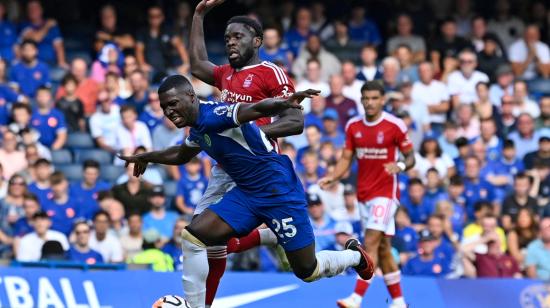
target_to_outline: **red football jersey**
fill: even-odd
[[[214,73],[215,85],[221,92],[221,101],[232,103],[240,102],[251,103],[255,103],[266,98],[291,96],[294,92],[294,86],[284,70],[270,62],[265,61],[256,65],[247,66],[237,70],[233,68],[228,64],[214,67]],[[271,118],[263,118],[256,121],[257,125],[263,125],[271,123]]]
[[[376,122],[367,122],[365,118],[357,117],[350,119],[346,126],[346,149],[353,151],[358,161],[358,178],[357,189],[359,201],[365,202],[376,197],[383,197],[395,199],[399,199],[399,193],[397,175],[390,175],[385,171],[384,164],[398,161],[398,151],[405,152],[412,150],[412,144],[409,139],[407,133],[407,126],[402,120],[388,113],[383,112],[381,117]]]

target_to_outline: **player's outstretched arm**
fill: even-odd
[[[323,189],[325,189],[329,187],[333,184],[341,179],[347,172],[350,168],[352,163],[354,152],[349,149],[344,149],[341,157],[338,161],[332,174],[322,178],[318,181],[318,185]]]
[[[225,0],[202,0],[197,6],[194,13],[191,28],[189,53],[192,75],[204,82],[214,86],[215,81],[214,78],[214,69],[215,65],[208,60],[208,56],[205,44],[203,24],[205,15],[213,8],[223,3]]]
[[[297,92],[287,98],[268,98],[254,104],[248,104],[240,103],[237,113],[237,119],[239,123],[244,123],[266,117],[276,116],[287,110],[292,109],[302,110],[303,108],[300,104],[304,99],[319,95],[320,91],[311,89],[308,90]]]
[[[135,164],[133,172],[134,176],[138,177],[144,173],[147,167],[148,163],[154,163],[168,165],[179,165],[184,164],[201,152],[200,148],[196,147],[190,147],[184,144],[181,145],[173,146],[166,149],[165,150],[148,152],[136,155],[126,156],[119,155],[118,157],[126,162],[126,167],[131,163]]]

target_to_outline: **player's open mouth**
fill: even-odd
[[[236,51],[232,50],[231,52],[230,50],[228,54],[229,58],[230,59],[237,59],[239,57],[239,53]]]
[[[173,122],[172,123],[176,125],[181,124],[182,121],[183,123],[183,118],[178,116],[174,116],[176,117],[172,117],[169,119]]]

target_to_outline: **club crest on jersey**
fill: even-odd
[[[380,131],[379,133],[378,131],[377,138],[377,142],[378,144],[382,144],[384,141],[384,133]]]
[[[253,74],[249,74],[245,79],[243,83],[243,87],[246,88],[250,87],[252,83],[252,80],[254,76]]]
[[[220,116],[226,113],[227,113],[228,107],[229,106],[222,105],[224,106],[219,106],[215,108],[214,108],[213,112],[217,115]]]

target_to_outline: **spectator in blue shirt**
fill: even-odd
[[[480,138],[481,142],[485,145],[486,155],[486,159],[489,161],[498,161],[501,157],[502,152],[503,144],[502,140],[498,137],[497,132],[497,128],[494,119],[490,118],[486,119],[482,119],[480,122]]]
[[[405,207],[398,207],[395,216],[396,228],[395,239],[400,241],[402,252],[407,254],[415,252],[417,249],[418,238],[418,234],[412,226],[410,218],[407,211]]]
[[[103,263],[103,259],[100,253],[94,250],[89,247],[90,233],[90,226],[84,221],[80,221],[74,224],[75,243],[71,246],[67,252],[67,260],[74,261],[84,263],[91,265],[98,263]]]
[[[40,158],[33,164],[35,181],[28,185],[28,190],[36,196],[41,204],[42,204],[52,197],[52,191],[50,182],[50,178],[53,172],[53,168],[51,162],[44,158]]]
[[[470,155],[470,150],[469,143],[467,139],[463,137],[459,137],[461,138],[456,139],[455,144],[457,148],[458,152],[458,156],[454,159],[455,167],[457,174],[463,176],[465,172],[465,162],[466,158]]]
[[[21,60],[11,67],[9,78],[9,80],[18,84],[21,92],[28,97],[34,97],[38,88],[48,84],[50,80],[48,65],[37,59],[37,54],[38,50],[35,41],[25,40],[20,44]]]
[[[171,256],[174,263],[174,267],[175,271],[181,271],[184,269],[182,268],[183,256],[181,246],[181,233],[186,226],[188,225],[188,221],[181,217],[177,219],[177,220],[174,226],[172,237],[169,242],[168,242],[160,249],[165,253]]]
[[[194,210],[200,200],[206,189],[208,181],[206,177],[200,172],[202,168],[201,162],[198,157],[193,157],[185,166],[186,173],[182,174],[178,183],[178,187],[175,201],[177,209],[184,215],[193,215]]]
[[[17,39],[17,34],[15,26],[7,19],[6,3],[0,1],[0,58],[4,59],[8,62],[13,61],[15,56],[14,49]]]
[[[401,201],[402,204],[407,210],[411,219],[411,222],[419,228],[422,228],[425,224],[428,218],[433,212],[436,208],[430,208],[430,204],[428,204],[425,198],[425,190],[424,185],[420,179],[416,178],[409,179],[408,194],[404,196]]]
[[[31,118],[31,126],[40,133],[40,137],[38,141],[45,146],[53,150],[59,150],[65,145],[67,138],[67,127],[65,122],[65,118],[62,112],[56,108],[52,107],[52,96],[51,89],[47,87],[40,87],[37,92],[36,97],[37,107],[34,111]]]
[[[345,136],[339,129],[339,118],[338,113],[334,108],[329,108],[325,110],[322,118],[323,122],[323,135],[321,138],[321,142],[329,142],[333,143],[336,148],[343,148],[345,141]]]
[[[0,126],[7,126],[10,119],[10,108],[13,103],[26,101],[26,98],[22,95],[18,94],[14,91],[7,85],[0,83]],[[1,59],[0,59],[0,65],[5,62]]]
[[[43,8],[39,0],[32,0],[27,3],[27,12],[28,22],[24,23],[21,28],[20,37],[21,40],[31,40],[36,42],[38,46],[38,58],[43,61],[51,65],[57,64],[60,68],[68,69],[69,67],[66,61],[63,41],[60,30],[55,20],[51,19],[44,19],[43,14]]]
[[[291,52],[287,49],[281,46],[281,35],[278,29],[274,27],[266,27],[263,32],[263,43],[259,50],[259,56],[261,60],[271,62],[283,67],[288,71],[290,70],[293,57]]]
[[[509,139],[513,141],[516,147],[517,155],[518,159],[523,159],[526,154],[537,150],[539,145],[538,144],[540,137],[540,132],[535,130],[535,125],[534,120],[530,114],[526,113],[521,113],[517,118],[517,130],[509,134]]]
[[[312,193],[307,193],[308,211],[315,238],[315,245],[316,251],[325,250],[335,250],[336,241],[335,236],[335,228],[336,222],[325,213],[325,209],[320,197],[316,194]]]
[[[427,227],[430,232],[435,237],[436,247],[434,253],[446,262],[449,268],[453,260],[454,255],[456,251],[452,241],[454,237],[451,229],[445,228],[444,222],[445,218],[440,215],[433,215],[428,218]]]
[[[13,228],[13,235],[17,237],[21,237],[25,235],[34,231],[34,227],[32,225],[33,218],[34,214],[40,211],[40,204],[38,198],[34,194],[30,193],[25,193],[23,203],[24,216],[20,218],[14,223]]]
[[[153,229],[159,232],[164,241],[168,241],[172,236],[172,230],[179,215],[172,211],[167,211],[165,208],[166,198],[164,192],[164,188],[161,186],[155,186],[152,190],[151,194],[149,198],[149,202],[151,205],[151,211],[143,216],[143,224],[142,231]]]
[[[445,192],[442,186],[442,180],[438,173],[437,169],[433,168],[428,169],[426,173],[426,191],[424,197],[426,204],[428,204],[430,209],[435,209],[437,202],[445,197]]]
[[[518,173],[525,170],[525,168],[522,160],[518,159],[516,153],[515,145],[513,141],[508,139],[504,141],[503,146],[502,158],[501,158],[500,162],[506,170],[510,177],[510,179]]]
[[[313,33],[311,29],[311,13],[309,9],[305,7],[303,7],[297,10],[295,18],[295,26],[287,31],[285,34],[284,40],[286,43],[288,48],[292,53],[295,59],[296,58],[301,47],[301,45],[305,42],[309,35]]]
[[[319,158],[319,154],[312,150],[308,151],[303,155],[299,165],[295,168],[302,171],[298,171],[298,172],[303,184],[306,189],[312,185],[317,184],[317,182],[325,173],[325,169],[320,166]]]
[[[105,181],[99,180],[100,172],[100,166],[98,162],[94,160],[86,160],[83,164],[83,180],[78,182],[72,183],[70,188],[70,192],[73,198],[77,200],[81,207],[80,215],[86,219],[91,219],[100,209],[98,201],[98,193],[102,191],[110,191],[111,185]]]
[[[442,135],[437,138],[441,150],[454,160],[458,157],[459,153],[458,154],[458,149],[455,143],[457,138],[456,136],[458,127],[456,123],[452,121],[448,121],[444,123],[443,131]],[[456,161],[455,164],[456,166]]]
[[[351,12],[351,19],[349,23],[349,34],[351,39],[358,42],[362,42],[375,45],[379,45],[382,41],[382,39],[378,28],[376,24],[365,17],[366,10],[363,6],[359,5],[353,8]]]
[[[490,183],[480,178],[480,160],[474,156],[470,156],[465,161],[465,178],[464,182],[465,186],[466,208],[469,219],[474,219],[474,204],[480,200],[484,200],[492,203],[495,201],[494,188]]]
[[[296,159],[295,161],[297,165],[296,169],[299,174],[303,170],[302,159],[305,153],[312,151],[318,153],[320,152],[321,142],[321,130],[319,126],[315,125],[306,125],[304,132],[305,132],[305,136],[307,141],[307,145],[297,150]]]
[[[405,264],[402,270],[403,274],[408,275],[438,277],[442,277],[449,273],[450,271],[449,265],[446,260],[436,253],[437,241],[435,237],[428,229],[424,229],[419,234],[419,253]]]
[[[51,175],[50,179],[52,191],[52,196],[42,203],[42,210],[46,212],[52,221],[52,229],[64,233],[67,237],[70,234],[74,223],[80,216],[82,205],[78,203],[78,200],[70,196],[68,188],[69,188],[69,184],[65,176],[62,172],[56,171]]]
[[[163,122],[164,114],[162,109],[160,105],[159,97],[157,91],[150,91],[148,94],[148,103],[145,107],[143,111],[139,116],[138,120],[146,124],[151,134],[152,134],[154,130],[157,126]]]
[[[129,104],[135,107],[138,114],[142,113],[144,109],[148,102],[149,96],[148,86],[148,81],[143,71],[139,70],[136,70],[130,74],[129,79],[132,95],[126,99],[126,104]]]
[[[454,232],[461,235],[466,223],[466,209],[465,207],[466,199],[464,194],[465,188],[463,179],[459,175],[455,175],[450,178],[446,198],[443,199],[449,201],[451,209],[449,209],[452,214],[447,217],[450,219]],[[447,212],[443,209],[439,209],[440,205],[439,202],[436,206],[436,212],[439,212],[440,214],[444,214]]]

